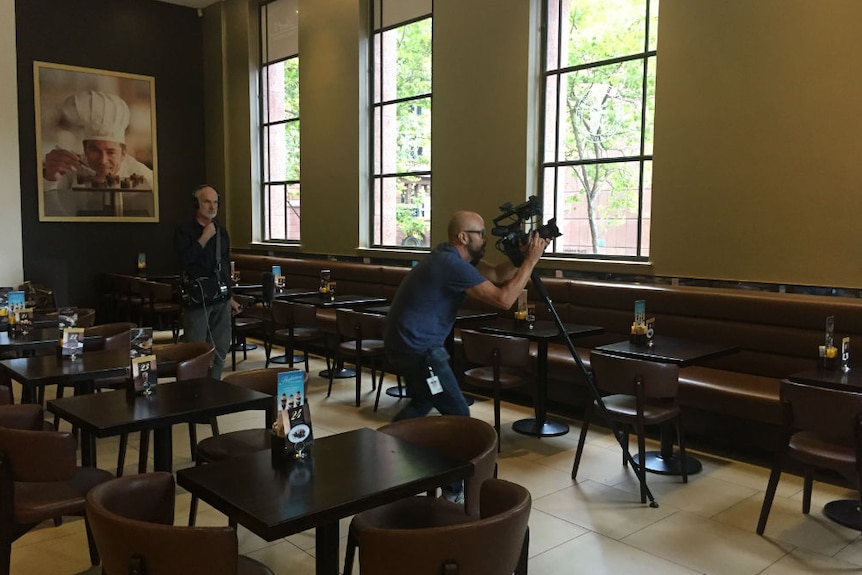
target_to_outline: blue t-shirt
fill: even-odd
[[[396,293],[386,320],[384,339],[387,350],[404,353],[424,353],[433,348],[442,346],[453,327],[458,310],[466,296],[466,290],[487,281],[473,265],[463,259],[452,244],[442,242],[405,277]]]

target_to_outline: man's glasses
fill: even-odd
[[[465,233],[472,233],[477,234],[482,238],[486,237],[485,236],[485,231],[484,229],[482,230],[464,230]]]

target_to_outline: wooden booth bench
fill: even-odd
[[[851,365],[856,357],[862,370],[862,301],[853,298],[792,294],[739,289],[542,278],[553,304],[563,321],[604,327],[604,333],[574,340],[574,344],[588,367],[590,348],[628,338],[636,300],[645,299],[647,317],[656,317],[656,333],[738,348],[733,352],[681,369],[679,398],[687,431],[723,445],[771,449],[778,439],[781,417],[778,395],[780,379],[816,366],[818,346],[823,344],[826,316],[835,315],[836,346],[845,335],[851,337]],[[280,264],[288,288],[318,288],[320,269],[329,268],[341,294],[380,295],[391,300],[402,278],[410,271],[405,267],[236,253],[232,256],[244,281],[257,282],[261,274]],[[577,413],[591,397],[574,359],[563,343],[552,343],[549,350],[548,397],[550,409],[565,413]],[[527,291],[540,319],[551,317],[532,284]],[[530,389],[512,390],[513,400],[531,403]],[[468,298],[463,307],[486,310],[487,306]],[[456,362],[460,361],[459,339],[456,332]],[[335,321],[331,314],[321,313],[323,321]],[[512,312],[500,312],[505,318]]]
[[[835,315],[835,345],[840,347],[841,337],[851,337],[851,362],[856,357],[862,369],[862,301],[854,298],[792,294],[736,289],[588,281],[549,278],[542,280],[562,321],[605,327],[603,334],[573,341],[581,357],[589,367],[589,348],[628,339],[634,315],[634,302],[641,299],[646,301],[646,317],[656,319],[655,332],[659,334],[734,347],[738,350],[681,369],[679,397],[686,429],[691,433],[707,436],[711,441],[771,450],[778,442],[780,427],[779,383],[782,378],[816,366],[819,345],[824,344],[826,316]],[[549,374],[548,397],[551,404],[573,405],[582,404],[590,397],[583,378],[566,345],[553,343],[549,350]],[[537,315],[547,317],[544,302],[531,286],[528,294],[537,307]]]

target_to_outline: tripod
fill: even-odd
[[[558,314],[538,273],[534,269],[530,277],[533,284],[544,301],[567,345],[569,352],[580,368],[602,416],[605,420],[618,442],[628,463],[636,470],[638,477],[646,492],[650,507],[655,508],[659,506],[648,487],[646,486],[644,465],[635,462],[626,444],[626,438],[612,419],[593,379],[593,374],[587,369],[579,355]]]

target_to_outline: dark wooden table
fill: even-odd
[[[317,295],[299,296],[292,298],[292,301],[308,305],[312,305],[319,308],[358,307],[383,303],[387,301],[385,297],[377,296],[355,295],[343,294],[345,295],[337,295],[333,298],[326,296]]]
[[[643,360],[675,364],[683,367],[715,357],[738,351],[738,346],[733,346],[693,341],[687,339],[660,335],[656,335],[653,339],[653,345],[638,345],[627,340],[596,347],[597,351]]]
[[[701,361],[738,351],[738,346],[717,344],[693,341],[684,338],[656,335],[651,346],[634,344],[628,340],[596,347],[597,351],[643,360],[674,364],[684,367]],[[667,425],[661,427],[660,435],[661,445],[660,451],[646,452],[644,467],[647,471],[665,475],[682,475],[682,460],[673,449],[673,435]],[[698,473],[702,468],[701,462],[690,455],[686,455],[687,474]],[[638,463],[638,454],[633,458]]]
[[[535,417],[519,420],[513,423],[513,429],[519,433],[541,437],[558,436],[569,432],[569,426],[565,422],[548,419],[546,407],[547,396],[548,346],[550,341],[561,338],[562,334],[555,322],[548,320],[536,320],[531,328],[523,323],[519,323],[512,319],[502,318],[477,328],[481,331],[524,338],[537,342],[537,358],[536,391],[534,405]],[[577,337],[598,334],[604,331],[603,327],[565,323],[564,328],[570,337]]]
[[[316,439],[307,459],[289,460],[273,466],[270,450],[178,471],[177,483],[263,539],[271,541],[312,528],[316,528],[316,575],[339,575],[339,520],[365,510],[439,487],[470,476],[474,473],[472,463],[459,460],[381,432],[365,428]]]
[[[793,374],[788,379],[794,382],[815,386],[862,393],[862,371],[858,370],[851,370],[847,372],[842,371],[840,367],[834,369],[814,368]]]
[[[839,366],[834,369],[814,368],[791,375],[788,379],[794,382],[814,386],[853,392],[862,393],[862,371],[852,370],[845,372]],[[858,499],[842,499],[828,502],[824,506],[824,515],[839,524],[857,530],[862,530],[862,514],[860,510]]]
[[[316,296],[319,291],[303,288],[284,288],[280,291],[276,288],[274,296],[274,300],[285,300],[289,301],[301,297]]]
[[[56,321],[54,327],[33,328],[26,334],[11,333],[7,331],[0,332],[0,354],[11,353],[19,355],[29,353],[36,354],[54,350],[59,345],[59,341],[62,336],[62,330],[56,326]],[[98,336],[90,336],[84,339],[94,341],[101,338]]]
[[[203,420],[230,413],[254,409],[266,409],[267,427],[273,424],[273,397],[265,394],[208,377],[158,385],[156,393],[151,396],[129,396],[126,391],[114,391],[50,400],[47,405],[48,411],[58,415],[80,429],[82,436],[82,465],[96,466],[96,437],[105,437],[146,430],[154,430],[154,466],[156,470],[172,471],[172,425]]]
[[[92,391],[93,381],[97,379],[127,376],[130,365],[129,350],[87,351],[75,360],[65,359],[56,354],[10,359],[0,361],[0,385],[12,386],[12,380],[18,381],[22,386],[21,403],[34,403],[37,396],[37,389],[41,386],[56,384],[76,385],[76,391],[86,393]]]

